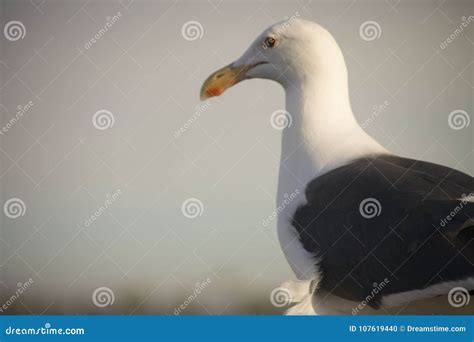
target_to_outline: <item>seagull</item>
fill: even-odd
[[[282,250],[296,277],[282,285],[294,305],[286,314],[387,314],[391,310],[414,309],[402,312],[435,314],[457,309],[460,314],[468,305],[474,286],[474,182],[471,176],[451,168],[425,161],[410,159],[392,154],[363,130],[354,118],[349,99],[348,74],[342,51],[330,33],[318,24],[298,18],[274,24],[259,35],[239,59],[211,74],[203,84],[200,93],[201,101],[219,95],[229,88],[246,79],[258,78],[276,81],[284,88],[286,106],[284,113],[287,124],[282,131],[281,155],[277,196],[278,213],[277,231]]]

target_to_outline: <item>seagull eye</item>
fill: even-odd
[[[274,47],[276,43],[276,39],[272,37],[268,37],[264,40],[263,47],[265,49]]]

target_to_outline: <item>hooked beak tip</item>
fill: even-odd
[[[223,89],[215,87],[213,88],[207,88],[203,86],[200,93],[200,97],[201,101],[203,101],[209,98],[221,95],[224,91]]]
[[[235,67],[231,64],[218,70],[213,73],[206,79],[201,88],[200,95],[200,100],[205,100],[209,98],[221,95],[225,90],[231,87],[239,82],[244,78],[246,67]]]
[[[269,63],[266,61],[262,61],[252,64],[247,64],[239,66],[236,66],[235,63],[230,64],[218,70],[213,73],[206,79],[201,88],[200,95],[200,99],[203,100],[220,95],[227,89],[247,78],[247,72],[251,69],[259,65]]]

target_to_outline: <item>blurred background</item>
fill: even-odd
[[[441,163],[473,175],[474,170],[472,117],[474,76],[474,2],[467,0],[236,1],[180,1],[0,0],[0,73],[1,80],[0,99],[0,179],[2,211],[0,215],[0,314],[274,314],[284,310],[271,304],[270,292],[284,281],[294,278],[278,244],[274,220],[264,222],[274,211],[281,132],[273,128],[270,122],[272,112],[284,108],[283,90],[275,83],[262,80],[246,81],[229,90],[226,95],[201,104],[198,95],[203,80],[212,72],[238,58],[261,31],[274,23],[294,16],[318,22],[332,32],[344,52],[349,71],[352,106],[357,119],[370,134],[396,154]]]

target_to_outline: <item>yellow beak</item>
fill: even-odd
[[[245,65],[240,67],[234,67],[231,63],[213,73],[206,79],[201,88],[200,95],[200,100],[205,100],[211,97],[218,96],[222,94],[225,90],[236,84],[244,79],[246,71],[252,67],[252,66]]]

